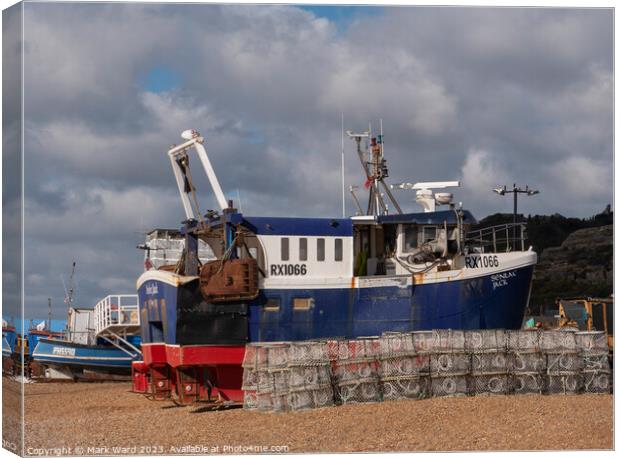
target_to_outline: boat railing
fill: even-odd
[[[94,310],[95,334],[98,335],[107,330],[120,331],[137,328],[140,324],[138,306],[138,295],[133,295],[119,294],[117,295],[109,295],[96,304]]]
[[[465,245],[477,251],[488,253],[494,253],[516,251],[525,251],[526,229],[526,223],[509,223],[505,224],[488,227],[468,232],[465,237]]]

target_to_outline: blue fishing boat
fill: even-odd
[[[5,335],[3,332],[2,343],[2,354],[3,358],[10,358],[11,354],[12,354],[12,350]]]
[[[168,151],[186,216],[181,232],[185,239],[183,255],[177,264],[147,269],[137,281],[140,308],[144,359],[162,379],[176,377],[175,385],[189,389],[195,400],[202,395],[183,380],[198,380],[201,369],[212,368],[202,383],[215,388],[222,399],[240,399],[240,362],[246,343],[381,335],[384,331],[408,331],[449,328],[456,329],[519,328],[528,302],[536,253],[525,245],[525,228],[523,224],[504,225],[471,232],[476,221],[472,214],[453,203],[453,195],[443,189],[460,186],[458,181],[387,184],[388,169],[383,154],[383,135],[347,133],[357,143],[357,153],[365,174],[369,200],[365,214],[353,192],[359,215],[346,218],[313,218],[246,216],[225,199],[198,131],[183,131],[184,142]],[[194,148],[207,176],[221,210],[200,213],[190,169],[190,151]],[[404,213],[391,191],[416,191],[416,201],[424,211]],[[216,259],[202,264],[198,254],[199,240],[208,243]]]
[[[7,324],[9,323],[3,322],[2,332],[3,342],[2,347],[3,353],[3,357],[10,357],[14,350],[17,338],[16,328]]]
[[[137,295],[109,295],[97,303],[93,309],[87,309],[70,307],[65,334],[62,338],[39,337],[32,356],[34,362],[42,367],[49,378],[104,378],[115,375],[129,375],[131,371],[131,362],[141,359],[140,345],[141,341],[137,299]]]
[[[2,331],[2,363],[3,373],[9,375],[14,372],[14,362],[13,357],[15,350],[17,339],[17,335],[15,327],[3,320]]]
[[[52,338],[63,338],[63,333],[57,332],[53,332],[45,328],[40,327],[38,328],[33,328],[29,329],[26,335],[27,344],[29,349],[34,350],[38,344],[41,339]]]
[[[44,338],[39,341],[35,351],[34,358],[39,364],[57,367],[70,368],[72,372],[87,370],[102,371],[112,373],[129,374],[131,367],[131,362],[140,359],[110,345],[89,345],[66,341],[59,339],[50,339]],[[133,339],[133,344],[139,345],[139,339]]]

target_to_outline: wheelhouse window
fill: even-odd
[[[404,243],[403,252],[412,252],[417,248],[418,244],[418,228],[415,226],[406,226],[404,233]]]
[[[284,261],[288,261],[289,259],[289,238],[287,237],[283,237],[285,238],[281,238],[281,260]]]
[[[343,259],[343,241],[341,238],[337,238],[336,240],[335,238],[335,261],[342,261]]]
[[[318,238],[317,241],[317,261],[324,261],[325,259],[325,239],[323,238]]]
[[[437,237],[437,227],[435,226],[425,226],[423,229],[423,243],[427,243],[426,242],[435,240]]]
[[[294,298],[293,301],[293,310],[309,310],[311,307],[313,303],[313,299],[311,298]]]
[[[302,261],[307,261],[308,252],[307,247],[308,246],[307,242],[307,238],[300,238],[299,241],[299,260]]]
[[[280,308],[280,299],[278,298],[268,298],[267,301],[264,306],[264,311],[267,312],[278,312]]]

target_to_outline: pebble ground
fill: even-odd
[[[52,454],[62,446],[76,454],[184,454],[280,452],[296,453],[323,452],[546,450],[613,449],[613,397],[609,395],[545,396],[494,396],[395,401],[334,407],[303,412],[263,413],[232,409],[221,411],[207,411],[199,406],[177,407],[170,402],[149,400],[143,395],[132,393],[127,383],[42,383],[25,385],[26,454],[38,454],[45,448]],[[4,402],[17,405],[11,397]],[[9,389],[5,378],[4,394]]]

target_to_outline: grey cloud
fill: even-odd
[[[343,31],[325,19],[291,6],[144,5],[136,4],[26,4],[26,155],[27,255],[27,278],[39,279],[27,286],[30,304],[44,310],[43,298],[58,293],[59,273],[68,271],[72,257],[78,258],[81,296],[92,302],[115,286],[131,288],[140,271],[142,253],[133,248],[148,226],[176,226],[183,217],[177,191],[164,150],[172,143],[180,143],[179,131],[192,127],[200,130],[226,194],[235,199],[238,188],[246,214],[340,215],[340,112],[344,112],[346,129],[363,130],[371,120],[376,133],[382,118],[392,182],[457,179],[467,181],[454,195],[478,216],[511,209],[511,203],[492,194],[487,187],[515,182],[542,188],[543,194],[519,203],[523,211],[587,216],[598,211],[611,199],[612,121],[612,10],[449,8],[384,8],[381,15],[358,17]],[[146,93],[140,83],[154,67],[170,68],[179,75],[180,86],[166,93]],[[346,139],[346,183],[360,185],[364,182],[351,141]],[[203,209],[216,205],[200,169],[194,169]],[[580,193],[563,175],[577,173],[589,191]],[[412,195],[401,192],[399,198],[406,210],[417,211]],[[348,213],[355,209],[347,197]],[[586,157],[591,167],[580,167]]]

